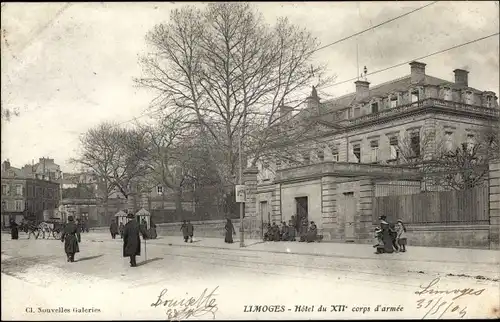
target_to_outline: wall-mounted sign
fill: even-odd
[[[236,185],[235,188],[236,202],[240,203],[244,203],[246,198],[245,197],[245,185]]]

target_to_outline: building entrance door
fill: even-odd
[[[347,242],[354,241],[355,233],[355,226],[356,202],[353,192],[344,193],[344,203],[345,225],[344,229],[345,233],[345,241]]]
[[[296,227],[297,231],[301,231],[300,229],[303,218],[305,218],[308,222],[308,197],[297,197],[296,199],[295,197],[296,203],[296,212],[297,216]]]

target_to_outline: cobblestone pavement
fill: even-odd
[[[360,245],[284,243],[260,243],[256,241],[246,241],[247,247],[240,249],[237,241],[229,245],[217,239],[200,238],[187,245],[177,237],[165,237],[147,241],[147,255],[143,246],[138,268],[129,268],[127,259],[121,256],[122,243],[120,239],[113,240],[105,233],[83,234],[76,263],[66,263],[62,242],[55,240],[27,240],[23,233],[17,241],[10,240],[10,235],[2,234],[2,319],[59,320],[81,319],[86,320],[109,319],[161,319],[172,318],[173,309],[185,312],[185,305],[153,306],[163,289],[168,289],[161,299],[203,298],[215,289],[213,306],[195,304],[190,319],[281,319],[412,318],[437,318],[447,309],[441,318],[466,317],[493,317],[499,301],[498,252],[423,248],[410,248],[408,253],[379,256],[374,255],[370,245]],[[473,289],[453,300],[460,292],[432,294],[414,294],[437,278],[438,283],[429,288],[436,290]],[[381,311],[382,306],[393,306],[393,312]],[[59,309],[62,313],[48,312],[44,309]],[[321,304],[328,309],[318,313]],[[261,312],[253,312],[259,304]],[[279,305],[274,310],[269,305]]]

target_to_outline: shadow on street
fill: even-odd
[[[75,260],[75,262],[77,262],[89,260],[95,259],[103,256],[105,254],[101,254],[99,255],[93,256],[83,257],[79,259]]]
[[[140,266],[148,264],[152,262],[158,261],[164,259],[160,257],[155,257],[157,258],[154,258],[138,263],[137,266]]]

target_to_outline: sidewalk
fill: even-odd
[[[181,236],[158,236],[158,238],[153,240],[147,240],[147,244],[158,245],[164,245],[180,247],[198,247],[214,249],[224,249],[238,251],[254,251],[274,253],[304,255],[326,257],[370,259],[378,259],[382,256],[385,260],[397,260],[440,263],[461,263],[465,264],[469,263],[491,265],[500,265],[500,251],[496,250],[486,250],[455,248],[421,247],[412,247],[410,244],[406,253],[376,255],[371,244],[349,244],[324,242],[320,243],[282,242],[264,242],[260,240],[245,239],[245,247],[241,248],[239,244],[239,239],[235,238],[233,244],[224,243],[223,238],[194,237],[193,243],[185,243]],[[111,240],[110,234],[103,232],[91,232],[82,234],[82,239],[101,241]]]

